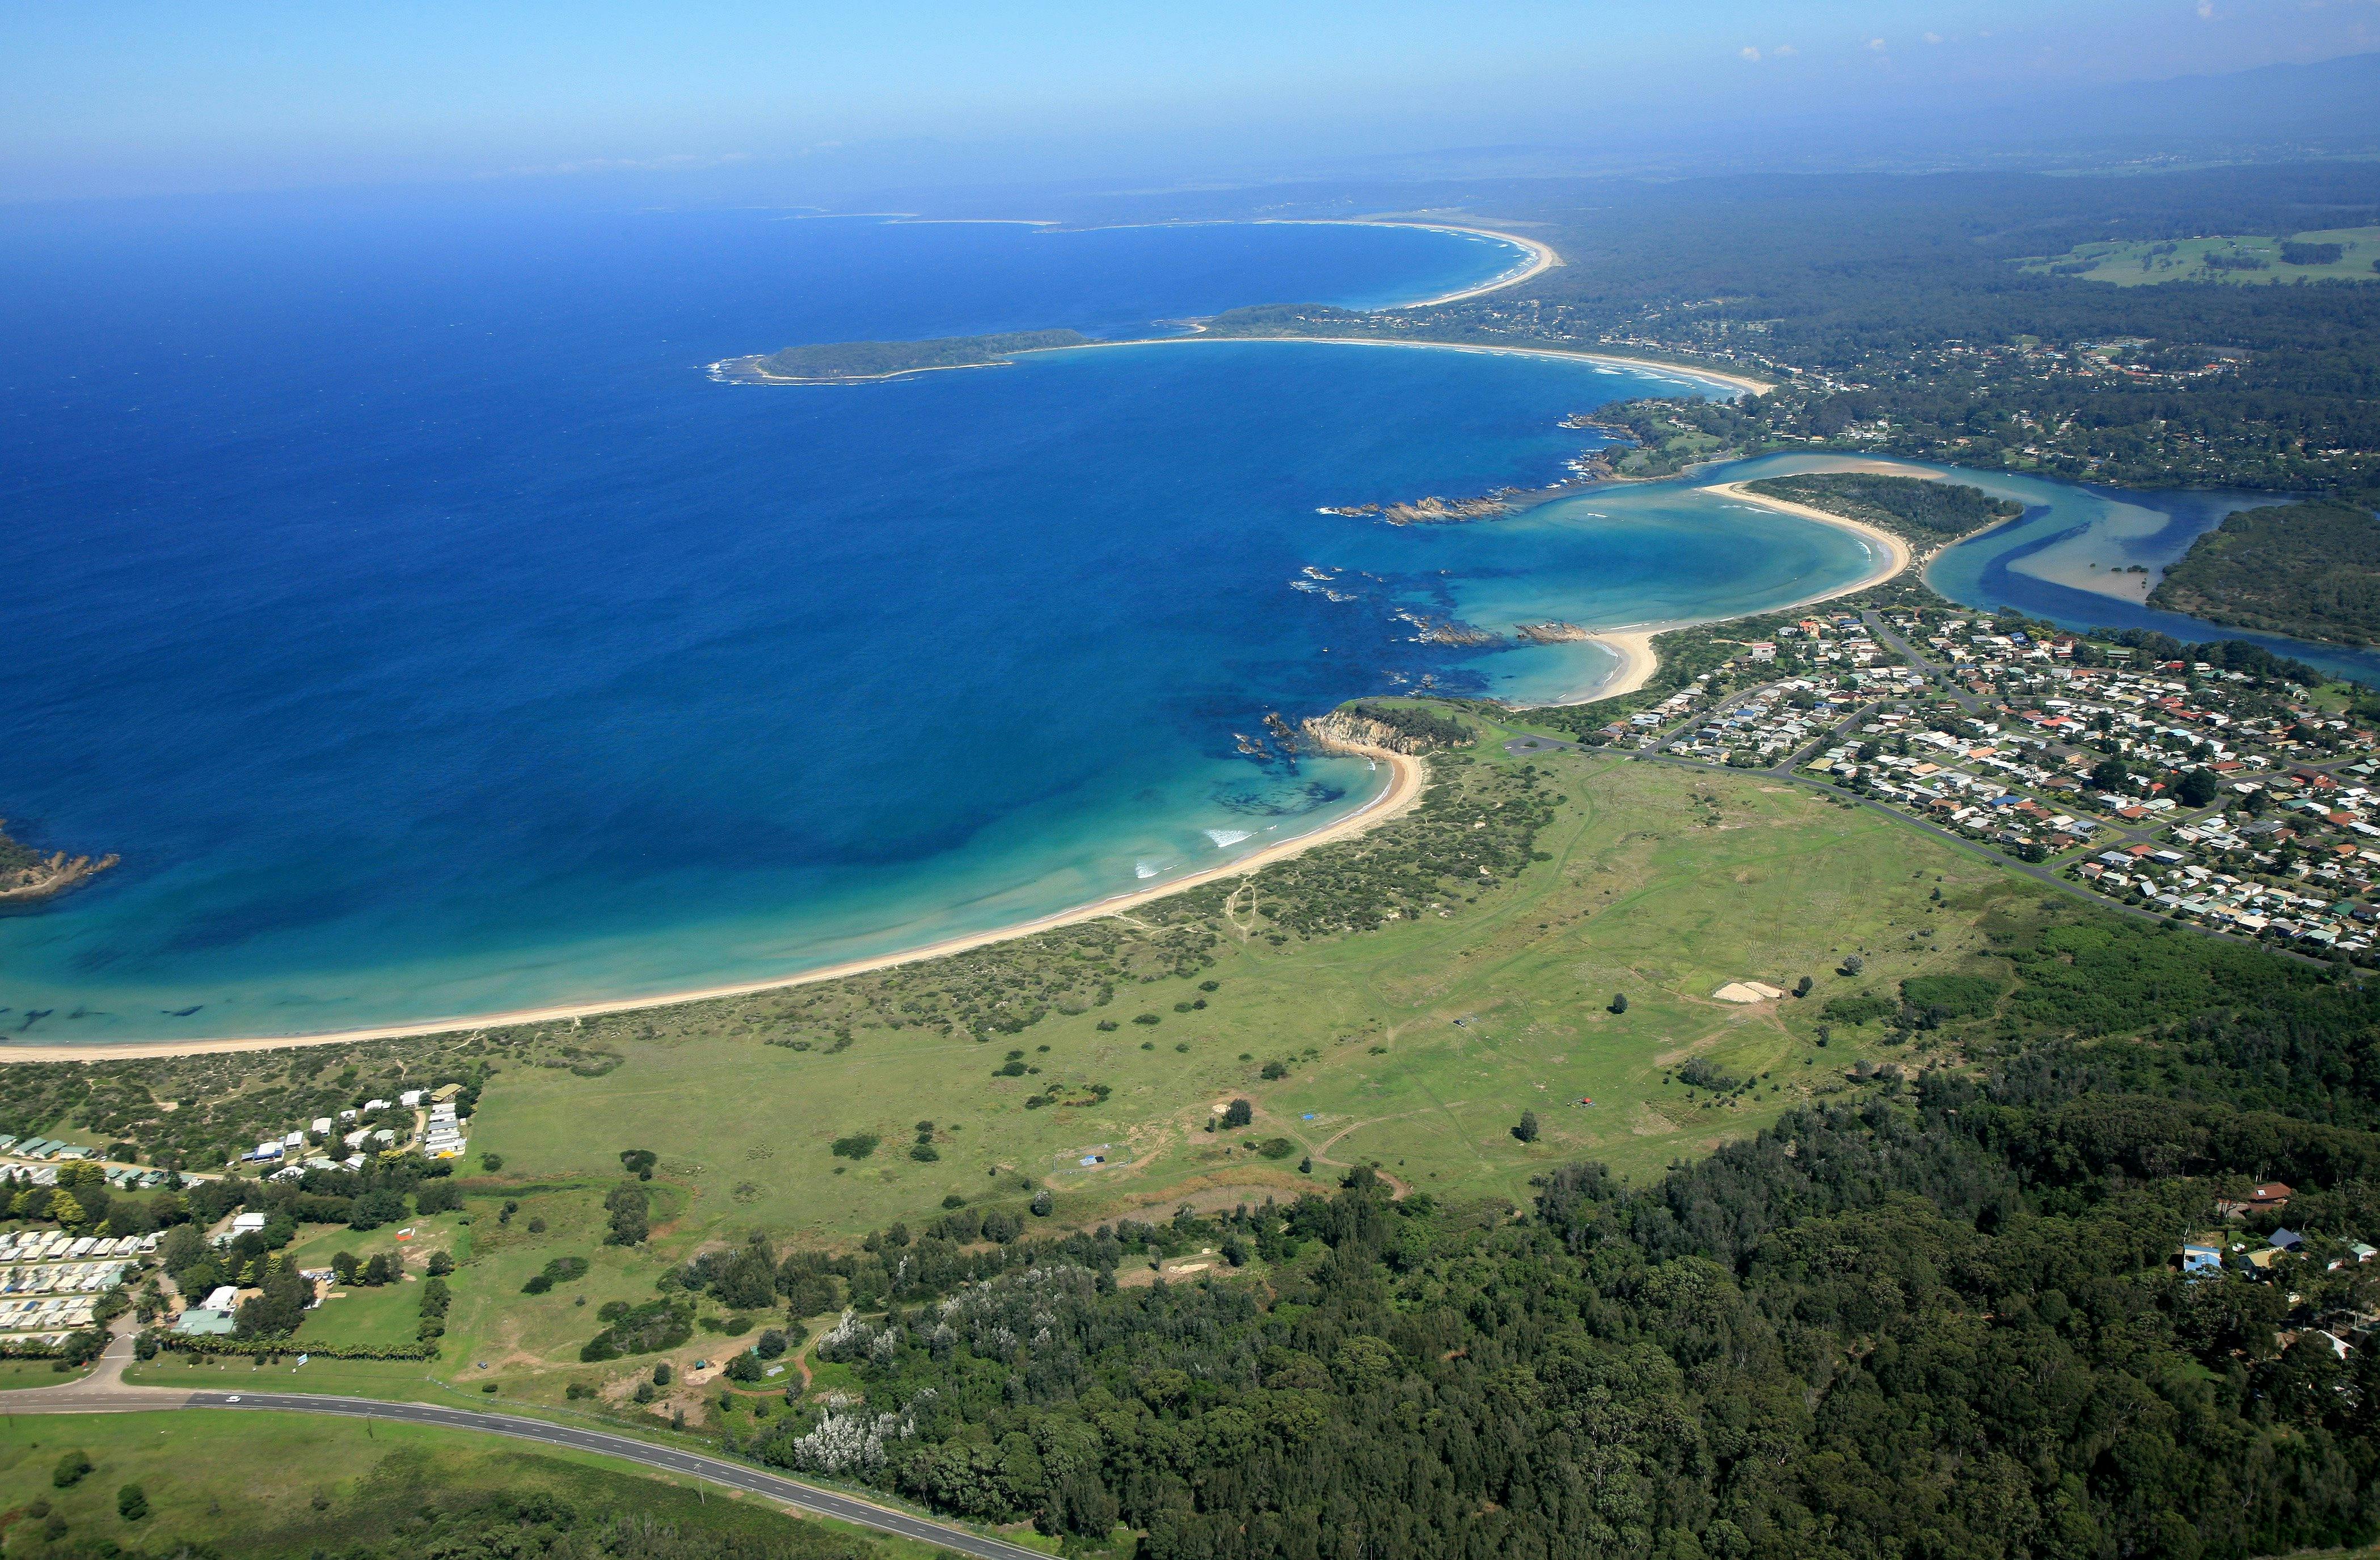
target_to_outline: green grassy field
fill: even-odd
[[[1594,754],[1506,756],[1501,727],[1441,775],[1432,847],[1420,813],[1366,839],[1387,857],[1456,861],[1445,840],[1493,840],[1502,806],[1549,818],[1472,891],[1427,889],[1377,929],[1299,937],[1288,928],[1343,925],[1390,891],[1330,851],[1316,854],[1305,886],[1279,876],[1146,906],[1128,926],[1059,934],[908,972],[492,1037],[461,1210],[369,1232],[310,1227],[283,1260],[322,1268],[339,1252],[402,1257],[408,1281],[346,1288],[307,1316],[295,1347],[408,1343],[416,1335],[427,1259],[443,1250],[457,1261],[442,1357],[433,1362],[311,1360],[305,1367],[164,1356],[129,1379],[180,1386],[254,1380],[308,1390],[574,1410],[715,1431],[783,1409],[782,1390],[731,1396],[706,1373],[785,1319],[771,1310],[733,1315],[703,1297],[690,1339],[662,1354],[581,1363],[608,1301],[650,1302],[662,1277],[706,1246],[764,1230],[780,1247],[844,1245],[898,1220],[920,1227],[953,1200],[1008,1210],[1041,1232],[1302,1193],[1366,1163],[1408,1190],[1523,1203],[1546,1168],[1589,1157],[1637,1179],[1759,1128],[1796,1103],[1851,1091],[1857,1063],[1920,1061],[1881,1028],[1820,1017],[1829,998],[1893,993],[1905,975],[1996,969],[1991,944],[2039,913],[2041,888],[1883,817],[1763,777],[1654,767]],[[603,1202],[628,1148],[658,1154],[649,1243],[607,1246]],[[1740,1006],[1714,999],[1720,986],[1751,979],[1790,990],[1807,976],[1811,996]],[[558,1258],[584,1259],[585,1273],[531,1295],[523,1286]],[[1692,1088],[1677,1073],[1693,1058],[1747,1087]],[[1207,1130],[1231,1099],[1251,1100],[1256,1119],[1238,1131]],[[679,1378],[643,1406],[630,1393],[665,1358]],[[1000,1034],[1002,996],[1041,994]],[[832,1147],[856,1133],[880,1140],[863,1158]],[[1512,1131],[1525,1110],[1540,1123],[1533,1143]],[[930,1123],[930,1157],[912,1156],[920,1123]],[[1054,1199],[1046,1219],[1026,1212],[1040,1191]]]
[[[167,1553],[176,1540],[212,1543],[230,1553],[265,1556],[339,1553],[357,1541],[381,1546],[398,1537],[397,1522],[432,1504],[458,1510],[486,1497],[549,1494],[582,1513],[636,1513],[684,1530],[757,1538],[860,1538],[864,1530],[819,1519],[795,1518],[770,1504],[567,1451],[528,1450],[471,1433],[383,1422],[367,1424],[316,1416],[179,1409],[164,1413],[11,1418],[0,1422],[0,1515],[13,1553],[55,1521],[65,1542]],[[70,1488],[56,1488],[52,1472],[68,1450],[81,1450],[94,1467]],[[877,1554],[904,1560],[942,1553],[925,1545],[867,1533]],[[127,1483],[141,1487],[151,1513],[135,1522],[118,1516],[117,1493]]]
[[[2177,281],[2216,281],[2246,284],[2270,284],[2304,280],[2380,281],[2374,262],[2380,260],[2380,226],[2309,232],[2289,236],[2289,242],[2340,245],[2343,253],[2335,263],[2296,266],[2283,260],[2279,236],[2209,236],[2167,241],[2105,242],[2083,245],[2060,255],[2022,261],[2022,269],[2036,273],[2058,273],[2124,286],[2154,285]],[[2208,266],[2208,259],[2263,260],[2260,269],[2218,269]]]
[[[1866,949],[1876,980],[1952,964],[1979,943],[1956,913],[1928,910],[1936,879],[1967,909],[2019,890],[1994,868],[1800,790],[1581,757],[1548,765],[1572,800],[1538,844],[1552,858],[1462,913],[1313,944],[1231,938],[1205,977],[1220,984],[1203,1012],[1171,1012],[1198,984],[1170,979],[1119,998],[1114,1012],[1158,1011],[1160,1023],[1099,1032],[1100,1012],[1052,1016],[1002,1046],[917,1032],[866,1032],[837,1055],[758,1046],[737,1034],[682,1033],[626,1046],[624,1064],[601,1078],[513,1070],[483,1099],[476,1140],[504,1154],[506,1174],[551,1184],[608,1182],[607,1163],[625,1146],[659,1150],[663,1178],[689,1193],[674,1235],[725,1234],[751,1227],[828,1240],[934,1211],[943,1198],[1054,1187],[1062,1216],[1084,1221],[1174,1199],[1191,1185],[1232,1194],[1294,1193],[1311,1181],[1240,1144],[1286,1135],[1322,1167],[1376,1159],[1405,1179],[1447,1192],[1524,1197],[1532,1173],[1585,1153],[1637,1176],[1753,1128],[1833,1077],[1809,1044],[1815,1003],[1736,1008],[1709,998],[1727,981],[1814,977],[1828,993],[1842,953]],[[1779,1076],[1757,1108],[1695,1109],[1660,1082],[1663,1066],[1691,1053]],[[1042,1079],[993,1076],[1010,1049],[1050,1077],[1111,1085],[1104,1105],[1026,1111],[1019,1102]],[[1224,1137],[1202,1131],[1214,1106],[1237,1095],[1257,1103],[1257,1129]],[[938,1160],[921,1165],[903,1152],[917,1119],[935,1122]],[[865,1131],[883,1144],[856,1164],[830,1153],[832,1139]],[[1538,1109],[1548,1130],[1533,1149],[1508,1133],[1523,1108]],[[1615,992],[1630,997],[1624,1016],[1605,1010]]]
[[[0,1392],[17,1389],[54,1386],[76,1378],[80,1372],[59,1372],[53,1361],[45,1360],[0,1360]]]
[[[602,1070],[504,1063],[481,1099],[473,1148],[502,1155],[502,1173],[469,1175],[464,1211],[375,1232],[312,1231],[291,1253],[304,1266],[326,1265],[335,1251],[403,1252],[415,1274],[441,1248],[458,1259],[444,1357],[434,1364],[314,1360],[301,1372],[306,1388],[447,1398],[494,1383],[502,1401],[557,1405],[574,1383],[619,1413],[657,1357],[580,1364],[604,1302],[650,1300],[662,1274],[705,1245],[759,1228],[784,1244],[837,1244],[897,1220],[925,1223],[953,1196],[1022,1211],[1036,1189],[1055,1194],[1046,1229],[1303,1192],[1363,1162],[1416,1191],[1525,1201],[1535,1174],[1587,1156],[1636,1179],[1760,1127],[1791,1105],[1845,1089],[1852,1063],[1889,1058],[1880,1029],[1837,1025],[1822,1047],[1818,1010],[1828,997],[1890,991],[1901,976],[1989,966],[1989,936],[2039,904],[2038,888],[1879,817],[1773,781],[1567,755],[1531,760],[1564,799],[1515,881],[1378,930],[1308,940],[1271,937],[1245,896],[1222,907],[1212,962],[1119,989],[1113,1000],[981,1042],[933,1029],[850,1025],[848,1045],[798,1049],[755,1040],[748,1009],[733,1002],[652,1011],[607,1030]],[[298,1342],[405,1342],[419,1320],[419,1282],[351,1288],[308,1317]],[[657,1151],[653,1240],[634,1249],[605,1245],[602,1201],[627,1147]],[[666,1355],[678,1369],[729,1358],[779,1316],[731,1316],[705,1299],[693,1339]],[[165,1360],[135,1372],[136,1381],[219,1383],[258,1368]],[[1741,1007],[1713,999],[1719,986],[1749,978],[1789,989],[1807,975],[1812,997]],[[715,1423],[719,1389],[681,1385],[644,1411]],[[1690,1057],[1757,1086],[1719,1100],[1674,1078]],[[532,1296],[522,1286],[558,1256],[588,1259],[586,1275]],[[1208,1132],[1215,1107],[1241,1096],[1257,1107],[1245,1131]],[[837,1157],[830,1144],[859,1131],[882,1140],[867,1158]],[[934,1160],[909,1156],[918,1121],[933,1122]],[[1065,1102],[1030,1110],[1024,1100],[1055,1081]],[[1542,1123],[1534,1144],[1512,1132],[1524,1109]],[[997,1077],[1012,1051],[1035,1072]],[[1852,952],[1867,963],[1857,978],[1835,973]],[[1293,1145],[1286,1158],[1257,1151],[1273,1138]],[[1482,764],[1520,764],[1484,745]]]

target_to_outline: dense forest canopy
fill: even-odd
[[[2151,604],[2216,622],[2348,644],[2370,644],[2380,639],[2380,521],[2366,508],[2336,502],[2307,502],[2242,510],[2228,517],[2219,527],[2198,538],[2184,559],[2168,567],[2150,599]]]
[[[1744,484],[1745,490],[1812,506],[1876,526],[1926,545],[1937,544],[2022,515],[2022,506],[2011,501],[1995,499],[1970,485],[1868,473],[1826,473],[1764,479]]]
[[[834,1263],[856,1305],[819,1348],[860,1385],[758,1429],[743,1449],[774,1465],[865,1479],[948,1512],[1087,1536],[1130,1523],[1149,1556],[1930,1555],[2218,1556],[2365,1542],[2380,1532],[2380,1356],[2335,1337],[2372,1319],[2380,1276],[2350,1244],[2380,1226],[2380,995],[2238,946],[2086,916],[2053,919],[2007,949],[2012,982],[1950,976],[1903,995],[1927,1023],[1964,1023],[1984,1068],[1876,1075],[1859,1099],[1791,1112],[1772,1130],[1634,1188],[1587,1164],[1548,1175],[1525,1216],[1405,1196],[1360,1166],[1334,1194],[1007,1248],[990,1264],[965,1256],[947,1230],[893,1230]],[[2307,1245],[2276,1282],[2252,1268],[2185,1278],[2175,1256],[2195,1231],[2256,1248],[2281,1215],[2223,1225],[2217,1194],[2276,1177],[2300,1189],[2286,1214]],[[1266,1280],[1147,1284],[1140,1254],[1201,1245],[1266,1267]]]

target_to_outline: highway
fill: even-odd
[[[688,1477],[750,1493],[796,1509],[932,1544],[983,1560],[1049,1560],[1044,1553],[819,1488],[736,1462],[628,1436],[475,1409],[307,1394],[206,1392],[188,1394],[183,1408],[321,1413],[484,1433],[622,1459],[661,1472]]]
[[[808,1514],[827,1517],[984,1560],[1049,1560],[1046,1554],[721,1457],[630,1436],[480,1409],[301,1393],[202,1391],[127,1385],[121,1377],[134,1360],[134,1330],[124,1317],[90,1375],[59,1385],[0,1392],[0,1416],[160,1411],[188,1408],[249,1411],[320,1413],[490,1433],[612,1457],[648,1469],[742,1491]]]

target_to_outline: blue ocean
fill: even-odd
[[[1396,527],[1320,508],[1552,484],[1597,436],[1557,427],[1564,414],[1686,382],[1661,372],[1501,354],[1196,340],[1037,355],[1009,366],[839,388],[721,385],[704,364],[795,343],[1073,327],[1103,339],[1141,335],[1238,304],[1296,299],[1366,308],[1475,284],[1513,263],[1509,246],[1423,230],[1331,224],[1042,230],[1038,227],[381,197],[55,209],[17,221],[0,261],[0,563],[16,611],[0,704],[0,811],[28,844],[124,858],[91,886],[0,922],[0,1030],[25,1043],[312,1033],[671,992],[769,978],[1003,925],[1215,865],[1361,806],[1383,780],[1363,762],[1281,755],[1264,732],[1360,695],[1432,687],[1528,700],[1578,696],[1609,670],[1592,646],[1467,647],[1426,640],[1427,623],[1621,624],[1776,606],[1860,575],[1866,548],[1848,533],[1661,486],[1574,496],[1490,525]]]

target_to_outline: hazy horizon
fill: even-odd
[[[2273,0],[2119,0],[2078,18],[2039,0],[1899,6],[1859,0],[1792,7],[1516,5],[1486,18],[1429,0],[1278,14],[1243,4],[1112,13],[1073,4],[1030,4],[965,12],[912,4],[850,12],[720,2],[666,13],[528,5],[496,13],[445,4],[407,8],[126,6],[101,11],[10,4],[0,200],[15,201],[384,184],[517,181],[607,173],[703,174],[718,186],[781,199],[835,199],[870,188],[1076,183],[1173,185],[1353,174],[1438,163],[1553,172],[1793,158],[1853,166],[1888,156],[1946,156],[2075,134],[2119,142],[2130,119],[2172,112],[2145,83],[2336,61],[2380,49],[2380,7]],[[2340,115],[2311,116],[2288,85],[2246,90],[2238,135],[2331,134]],[[2221,107],[2195,133],[2229,134]]]

